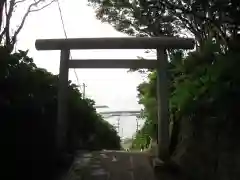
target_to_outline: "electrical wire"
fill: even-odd
[[[59,0],[57,0],[58,8],[61,20],[62,26],[64,33],[66,39],[68,39],[68,38],[65,26],[63,18],[63,15]],[[81,87],[76,71],[74,67],[73,71],[74,69],[74,72],[78,85],[80,89],[81,92]],[[70,59],[72,59],[71,53],[70,55]]]

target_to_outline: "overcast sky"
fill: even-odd
[[[110,108],[103,111],[118,110],[140,110],[141,108],[137,101],[137,93],[136,88],[143,80],[142,74],[134,73],[128,73],[126,69],[76,69],[77,75],[80,83],[86,83],[86,96],[95,100],[97,105],[106,105]],[[56,75],[59,71],[59,56],[60,52],[56,51],[37,51],[35,48],[35,40],[43,38],[65,38],[58,9],[57,3],[54,3],[49,7],[39,12],[31,14],[28,19],[18,38],[17,48],[23,50],[30,49],[29,55],[34,58],[34,61],[39,67],[44,68]],[[122,37],[127,35],[120,33],[113,29],[110,25],[102,23],[95,18],[94,10],[90,7],[87,6],[87,0],[60,0],[64,21],[66,28],[67,34],[69,38],[89,37]],[[124,58],[136,58],[136,56],[141,56],[151,58],[149,55],[144,54],[144,50],[95,50],[79,51],[72,51],[72,57],[80,59],[88,58],[115,58],[119,59]],[[121,117],[121,129],[123,129],[123,137],[131,137],[136,130],[136,117]],[[20,9],[21,10],[16,11],[14,18],[16,25],[23,12],[24,8]],[[76,77],[72,70],[70,70],[69,79],[76,83]],[[107,120],[113,124],[116,124],[116,118],[112,118]]]

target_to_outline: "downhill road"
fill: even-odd
[[[114,151],[99,151],[101,152],[82,153],[76,159],[69,176],[68,180],[155,180],[154,174],[152,169],[150,165],[150,162],[147,157],[147,154],[142,152],[136,152]]]

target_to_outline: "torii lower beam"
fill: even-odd
[[[82,59],[76,60],[74,59],[69,61],[69,68],[121,68],[144,69],[153,69],[157,67],[157,61],[155,60],[149,60],[123,59],[112,59],[114,60],[106,59]]]
[[[116,38],[88,38],[66,39],[48,39],[36,40],[35,46],[37,50],[61,50],[59,79],[58,102],[58,110],[57,135],[56,140],[58,148],[61,149],[64,147],[67,124],[67,102],[68,68],[140,68],[150,68],[154,67],[157,68],[157,74],[158,78],[157,83],[158,117],[158,155],[160,159],[167,160],[168,156],[169,140],[169,129],[168,98],[168,89],[167,66],[167,60],[166,49],[190,49],[194,48],[194,39],[171,37],[138,37]],[[84,60],[81,62],[73,61],[69,61],[69,54],[71,49],[157,49],[157,61],[147,60],[146,61],[142,60],[137,61],[135,60],[121,60],[125,62],[120,62],[120,60],[106,62],[106,60]]]

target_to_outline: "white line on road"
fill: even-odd
[[[133,164],[133,157],[131,155],[129,158],[131,171],[130,172],[131,179],[134,180],[135,179],[134,176],[133,167],[134,169]]]
[[[112,162],[116,162],[117,160],[116,156],[113,156]]]
[[[132,180],[134,180],[134,175],[133,171],[131,171],[129,172]]]
[[[91,174],[92,176],[96,176],[107,175],[107,171],[106,173],[105,169],[96,169],[92,171]]]
[[[129,157],[130,163],[130,168],[133,169],[133,160],[132,156]]]
[[[108,156],[107,155],[102,153],[103,154],[99,154],[104,158],[108,158]]]
[[[110,172],[107,172],[107,180],[110,180]]]

